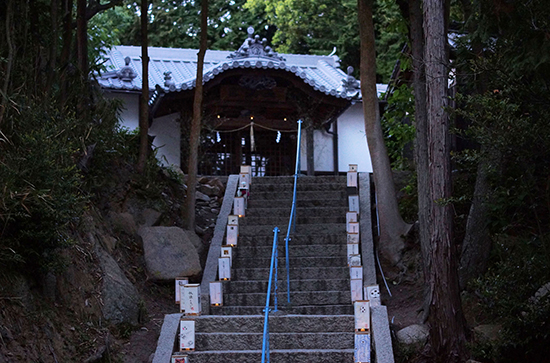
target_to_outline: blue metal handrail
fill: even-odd
[[[275,283],[274,290],[274,312],[277,312],[277,279],[278,257],[278,248],[277,244],[279,228],[275,227],[273,231],[274,233],[273,247],[272,252],[268,285],[265,308],[264,311],[264,327],[263,334],[262,357],[261,363],[269,363],[269,321],[268,316],[271,309],[269,307],[270,303],[271,289],[273,279]]]
[[[301,138],[301,130],[302,120],[298,120],[297,150],[296,155],[296,161],[294,177],[293,197],[290,217],[286,235],[285,239],[286,259],[287,285],[287,301],[290,305],[291,301],[290,296],[290,279],[289,272],[290,268],[289,261],[289,249],[290,233],[293,227],[293,222],[295,229],[296,207],[296,203],[297,181],[298,175],[300,171],[300,160]]]

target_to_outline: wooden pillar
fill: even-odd
[[[313,176],[314,174],[315,169],[314,164],[314,131],[312,127],[308,127],[307,129],[306,127],[306,135],[307,157],[307,175],[309,176]]]

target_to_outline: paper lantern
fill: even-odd
[[[222,246],[221,249],[221,256],[219,257],[229,257],[230,261],[230,265],[232,268],[233,250],[231,246]]]
[[[210,288],[210,302],[211,306],[219,306],[223,305],[223,296],[222,283],[218,281],[213,281],[215,282],[210,282],[209,286]]]
[[[370,306],[379,306],[381,305],[379,285],[370,285],[372,286],[367,286],[364,288],[365,292],[365,299],[370,301]]]
[[[176,304],[180,304],[181,288],[183,288],[184,285],[189,283],[188,278],[186,277],[179,277],[175,279],[175,298]]]
[[[358,255],[359,253],[359,244],[355,243],[348,243],[347,246],[347,255],[348,263],[351,256],[352,255]]]
[[[370,332],[370,305],[369,301],[365,300],[359,300],[354,302],[354,308],[355,332],[366,333]]]
[[[233,213],[238,216],[241,217],[245,215],[245,202],[244,197],[235,197],[234,200]]]
[[[201,311],[201,303],[200,284],[185,284],[181,290],[182,294],[181,292],[180,310],[188,316],[195,316],[200,315]]]
[[[362,279],[363,277],[363,267],[361,266],[354,266],[350,267],[350,278],[353,279]]]
[[[357,195],[351,195],[349,196],[348,197],[349,207],[349,211],[353,211],[358,213],[359,215],[359,196]]]
[[[238,224],[239,219],[238,215],[229,215],[228,218],[228,225],[234,225],[238,226],[239,222]]]
[[[217,260],[219,261],[218,270],[219,280],[222,281],[226,281],[231,279],[231,271],[230,258],[228,257],[221,257]]]
[[[360,227],[359,222],[351,222],[347,223],[347,233],[352,234],[359,234],[359,229]]]
[[[358,254],[352,254],[354,255],[350,255],[348,265],[349,263],[349,267],[356,266],[361,266],[361,256]]]
[[[354,233],[352,234],[348,233],[347,236],[347,243],[353,243],[358,244],[360,240],[359,238],[359,234],[358,233]]]
[[[351,171],[347,173],[347,187],[357,187],[357,171]]]
[[[346,213],[346,223],[354,222],[358,222],[358,213],[356,212],[351,212],[351,211]]]
[[[370,355],[371,347],[370,340],[370,334],[355,334],[354,362],[357,363],[371,363]]]
[[[353,302],[363,300],[363,280],[361,279],[351,279],[350,281],[351,295],[351,301]]]
[[[175,354],[171,356],[171,363],[189,363],[188,357],[187,355]]]
[[[352,172],[357,172],[358,170],[358,165],[356,164],[349,164],[349,171]]]
[[[238,233],[239,227],[235,225],[227,225],[226,230],[226,245],[229,246],[235,246],[237,245],[238,237]]]
[[[246,174],[250,175],[251,178],[252,173],[252,169],[250,165],[241,165],[240,169],[240,173],[243,174],[243,173]]]
[[[187,351],[195,349],[195,320],[191,319],[180,319],[180,351]]]
[[[238,183],[239,188],[244,188],[248,189],[250,184],[250,174],[246,173],[240,173],[239,176],[239,185]]]

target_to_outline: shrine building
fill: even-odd
[[[203,125],[199,155],[199,175],[226,175],[238,173],[242,164],[252,165],[253,176],[293,175],[296,155],[297,119],[303,120],[300,163],[302,172],[310,174],[331,174],[348,171],[348,164],[358,164],[359,172],[372,172],[372,165],[367,145],[359,83],[351,74],[353,69],[343,72],[339,67],[339,58],[335,56],[280,54],[275,52],[249,28],[248,38],[236,52],[208,50],[205,56],[203,72],[204,95],[203,104]],[[186,171],[188,136],[192,114],[193,93],[196,82],[197,49],[159,48],[149,47],[149,87],[150,134],[157,158],[165,165],[177,166]],[[131,130],[138,129],[142,78],[141,48],[134,46],[115,46],[104,54],[106,71],[97,76],[99,84],[109,97],[120,99],[123,103],[121,118],[122,125]],[[378,96],[385,91],[386,85],[377,85]]]

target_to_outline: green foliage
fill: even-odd
[[[78,136],[78,123],[74,116],[61,114],[58,110],[37,108],[33,105],[21,109],[20,117],[14,119],[14,128],[0,144],[0,178],[4,184],[0,196],[0,219],[2,223],[0,250],[13,252],[11,256],[3,254],[4,262],[23,262],[44,267],[53,261],[49,258],[57,248],[65,246],[70,242],[69,227],[77,222],[84,208],[85,198],[80,191],[81,175],[75,164],[82,144]]]
[[[248,0],[245,6],[258,15],[265,13],[268,23],[275,26],[277,30],[273,37],[273,46],[277,51],[285,53],[308,54],[322,54],[326,55],[332,52],[334,47],[338,48],[336,54],[342,59],[344,69],[351,65],[358,71],[360,63],[360,54],[357,12],[357,2],[352,0],[344,0],[337,4],[327,0],[306,0],[302,1],[292,0],[277,1],[273,0]],[[379,82],[388,82],[390,76],[404,41],[405,27],[395,2],[388,0],[380,0],[376,2],[374,14],[377,54],[377,77]]]
[[[477,281],[474,286],[481,299],[485,314],[490,317],[497,323],[502,324],[503,332],[498,342],[493,346],[483,351],[488,355],[479,358],[489,358],[499,362],[515,362],[519,361],[540,362],[547,362],[547,351],[541,347],[547,347],[550,342],[550,293],[536,295],[537,291],[546,284],[550,282],[550,240],[548,235],[529,238],[515,238],[503,234],[495,236],[493,257],[496,261],[485,276]]]
[[[386,147],[391,161],[392,169],[402,170],[408,168],[411,161],[405,157],[404,153],[408,148],[410,153],[409,158],[412,157],[412,143],[415,137],[414,116],[414,98],[411,88],[407,85],[403,85],[393,91],[388,99],[388,103],[381,120],[381,124],[384,134]]]

